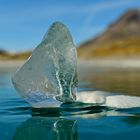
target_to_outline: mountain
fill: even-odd
[[[103,58],[123,58],[140,57],[140,9],[131,9],[133,10],[129,10],[125,13],[116,21],[109,26],[106,31],[97,37],[86,42],[80,45],[78,49],[78,54],[80,58],[84,59]]]
[[[2,60],[8,57],[9,57],[9,53],[7,51],[0,49],[0,61],[2,58]]]
[[[6,55],[8,52],[4,50],[0,49],[0,55]]]

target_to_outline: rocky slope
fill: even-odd
[[[108,27],[106,31],[99,36],[80,45],[80,46],[78,49],[78,54],[80,58],[84,59],[103,58],[122,58],[126,57],[129,58],[140,57],[140,10],[136,9],[134,10],[130,10],[125,13],[115,22]]]

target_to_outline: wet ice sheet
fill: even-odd
[[[77,95],[77,101],[79,101],[85,103],[102,103],[103,107],[104,106],[115,108],[127,108],[140,107],[140,97],[135,96],[119,95],[116,94],[116,95],[112,93],[101,91],[89,91],[87,92],[79,92]]]

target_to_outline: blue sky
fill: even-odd
[[[55,21],[60,21],[67,25],[71,32],[75,43],[77,45],[87,40],[96,36],[105,30],[108,25],[113,21],[114,21],[123,13],[129,9],[134,8],[140,8],[140,0],[0,0],[0,48],[6,49],[6,50],[15,52],[16,51],[23,51],[35,48],[39,44],[50,25]]]

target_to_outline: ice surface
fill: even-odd
[[[70,33],[66,27],[66,26],[59,22],[55,22],[50,28],[47,33],[44,37],[42,41],[33,52],[32,55],[26,62],[15,74],[12,79],[12,81],[15,87],[21,96],[34,107],[50,107],[59,106],[63,102],[69,102],[74,101],[76,97],[75,94],[77,86],[77,58],[76,49],[73,43]]]
[[[121,109],[125,108],[129,108],[140,107],[140,97],[132,96],[124,95],[120,94],[120,95],[113,93],[106,92],[102,91],[84,91],[86,92],[81,92],[77,94],[77,101],[79,101],[85,103],[100,103],[104,106],[114,108],[121,108]]]

